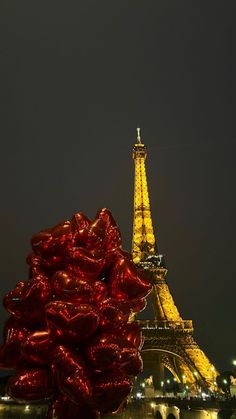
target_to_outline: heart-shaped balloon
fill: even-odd
[[[125,374],[133,376],[137,376],[138,375],[142,372],[143,368],[143,363],[142,358],[139,352],[137,352],[135,356],[131,357],[122,367],[122,370]]]
[[[0,368],[11,369],[15,369],[19,363],[22,359],[22,356],[20,350],[22,344],[25,340],[29,334],[29,330],[21,325],[13,318],[9,318],[6,323],[4,330],[4,337],[5,341],[0,348]]]
[[[57,271],[52,277],[51,281],[53,290],[56,298],[63,299],[68,301],[75,300],[82,303],[90,303],[92,298],[93,292],[93,287],[86,280],[65,271]]]
[[[30,266],[29,273],[29,277],[31,278],[36,276],[41,275],[51,276],[56,270],[63,269],[64,265],[64,259],[60,256],[53,256],[49,257],[46,259],[34,253],[30,253],[32,254],[29,254],[26,260],[27,264]]]
[[[46,259],[40,256],[33,252],[34,253],[31,253],[27,256],[26,261],[30,267],[31,271],[34,272],[34,268],[36,271],[36,269],[40,270],[40,268],[43,273],[44,271],[44,275],[52,275],[50,274],[54,272],[53,271],[58,269],[62,269],[63,263],[63,257],[61,256],[51,256]],[[35,276],[37,275],[33,275],[31,276]]]
[[[111,213],[108,209],[104,208],[97,213],[96,218],[96,219],[100,219],[104,222],[105,226],[105,240],[103,245],[107,252],[112,252],[121,247],[121,234],[119,229]]]
[[[72,247],[76,241],[76,235],[72,230],[71,225],[71,221],[65,221],[60,223],[54,227],[40,232],[34,235],[31,240],[32,249],[33,249],[35,253],[43,257],[48,257],[57,255],[64,255],[65,251]]]
[[[100,281],[96,281],[92,283],[71,273],[64,271],[57,271],[52,277],[51,282],[54,294],[56,298],[70,302],[73,301],[84,304],[97,304],[104,300],[108,292],[107,286],[104,282]]]
[[[113,335],[108,333],[103,333],[96,338],[90,343],[86,349],[86,357],[90,364],[96,370],[102,371],[106,369],[110,369],[114,367],[120,360],[120,348],[117,342],[117,338]]]
[[[111,296],[120,300],[137,300],[146,296],[151,292],[152,287],[151,283],[146,280],[137,270],[133,263],[123,257],[117,259],[112,268],[109,278],[109,287]]]
[[[78,404],[72,402],[68,397],[61,395],[57,399],[53,401],[48,413],[47,419],[67,419],[65,418],[74,419],[98,419],[99,417],[98,413],[91,405],[87,404],[78,405]]]
[[[48,275],[48,265],[46,261],[41,256],[37,255],[33,252],[28,255],[26,259],[27,264],[30,266],[29,277],[31,278],[38,275]]]
[[[52,301],[46,307],[46,316],[49,329],[53,338],[60,342],[77,343],[87,339],[94,334],[98,327],[100,318],[96,307],[88,304],[82,304],[74,302]]]
[[[40,330],[42,331],[37,331],[29,335],[21,345],[21,352],[25,360],[29,361],[31,363],[35,363],[41,365],[50,365],[51,360],[52,352],[55,347],[55,345],[50,336],[49,332],[45,330]]]
[[[48,302],[52,295],[51,285],[47,277],[42,275],[38,275],[27,282],[22,281],[18,283],[14,289],[6,294],[4,298],[3,303],[8,312],[14,316],[14,317],[23,321],[27,324],[34,324],[41,320],[44,316],[44,305]]]
[[[128,260],[132,263],[132,258],[131,254],[118,247],[118,248],[115,249],[105,253],[105,264],[100,274],[100,276],[101,278],[105,277],[105,278],[109,277],[111,270],[113,266],[117,261],[119,259],[123,257]]]
[[[51,375],[46,369],[29,369],[19,370],[16,375],[10,378],[7,385],[7,394],[11,397],[18,400],[24,401],[39,400],[51,397],[53,393],[53,387]]]
[[[108,289],[105,283],[106,282],[100,281],[98,280],[93,283],[92,286],[93,291],[91,303],[93,301],[94,304],[99,304],[106,299],[108,293]]]
[[[72,401],[76,403],[85,403],[89,401],[91,397],[92,393],[92,389],[90,381],[87,370],[83,361],[81,357],[77,353],[62,345],[60,345],[55,349],[53,358],[55,367],[56,367],[58,384],[60,391]]]
[[[102,301],[99,305],[99,312],[101,317],[100,324],[100,325],[103,329],[108,328],[114,328],[114,326],[120,325],[124,323],[128,320],[130,313],[131,312],[129,308],[120,302],[113,298],[106,298],[108,299]]]
[[[131,322],[123,325],[118,329],[117,333],[119,333],[122,338],[127,340],[135,347],[140,350],[141,350],[143,343],[143,339],[142,332],[139,325],[135,322]]]
[[[14,289],[5,296],[4,305],[12,316],[5,327],[4,344],[0,350],[0,366],[18,369],[15,376],[10,379],[8,389],[9,395],[20,400],[36,400],[51,397],[53,401],[48,414],[51,419],[55,416],[59,419],[97,419],[98,411],[102,414],[117,412],[126,401],[132,387],[129,377],[137,375],[142,369],[142,361],[139,351],[143,342],[142,334],[137,324],[128,323],[132,315],[144,308],[146,303],[145,297],[150,292],[152,280],[134,266],[131,255],[121,249],[121,238],[120,231],[109,210],[104,208],[97,213],[95,220],[91,221],[82,213],[75,214],[71,221],[65,221],[52,228],[40,232],[32,237],[33,252],[27,257],[30,281],[19,282]]]
[[[82,213],[76,213],[73,217],[71,222],[72,230],[72,231],[76,233],[77,246],[78,245],[85,245],[87,237],[88,231],[88,229],[91,223],[91,221],[87,216]]]
[[[138,352],[137,348],[135,348],[133,344],[129,341],[128,340],[117,337],[117,341],[120,347],[120,365],[123,366],[130,362],[131,360],[135,358]]]
[[[142,298],[134,301],[131,301],[128,303],[130,308],[131,309],[133,313],[139,313],[145,309],[147,304],[147,302],[146,298]]]
[[[96,375],[93,379],[94,393],[95,405],[100,412],[103,413],[117,412],[118,410],[130,393],[132,389],[132,384],[130,379],[119,371],[114,369],[112,372],[101,373]]]
[[[97,218],[90,225],[87,232],[86,243],[86,247],[91,250],[96,249],[104,249],[104,241],[106,232],[106,228],[105,224],[102,219]]]
[[[85,278],[87,280],[93,280],[97,279],[105,263],[104,253],[99,251],[91,251],[87,249],[80,247],[74,247],[69,250],[67,257],[66,265],[66,269],[81,278]]]

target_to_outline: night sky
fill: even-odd
[[[26,255],[30,252],[30,238],[33,233],[53,225],[79,211],[93,217],[98,209],[105,206],[111,209],[122,231],[124,248],[130,249],[132,232],[134,169],[132,159],[132,148],[135,141],[137,125],[141,127],[141,134],[148,151],[147,170],[154,226],[159,250],[165,254],[168,270],[168,282],[176,303],[184,318],[194,320],[196,340],[219,369],[229,369],[236,354],[236,276],[235,272],[236,200],[235,188],[236,170],[235,160],[236,146],[235,108],[236,86],[236,6],[235,1],[180,1],[169,0],[147,1],[16,1],[2,0],[0,6],[1,100],[1,161],[0,165],[1,193],[0,217],[1,235],[0,293],[2,297],[17,281],[27,279]],[[1,324],[7,315],[1,306]]]

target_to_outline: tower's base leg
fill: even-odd
[[[153,365],[153,382],[155,390],[163,391],[164,375],[164,368],[161,357],[161,354],[159,354],[155,357],[155,361]]]

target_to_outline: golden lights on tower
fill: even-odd
[[[134,263],[138,263],[145,260],[147,256],[155,254],[155,240],[152,221],[148,189],[146,173],[145,162],[147,156],[146,147],[141,141],[140,128],[137,128],[137,140],[133,149],[133,156],[135,167],[134,194],[134,219],[133,230],[132,253]]]
[[[152,363],[152,369],[160,372],[163,367],[167,368],[175,377],[179,382],[188,383],[191,387],[191,389],[197,391],[200,386],[215,392],[217,388],[216,383],[217,370],[197,344],[193,336],[193,328],[191,320],[183,320],[174,301],[165,278],[167,273],[165,266],[162,259],[162,255],[158,254],[153,228],[145,164],[147,153],[146,148],[142,141],[140,133],[140,128],[137,128],[137,139],[133,149],[133,157],[135,168],[134,191],[134,211],[132,253],[134,263],[140,264],[141,269],[148,269],[152,275],[153,287],[151,298],[154,320],[139,320],[141,326],[145,337],[145,341],[143,349],[143,359],[147,362]],[[154,356],[155,350],[158,355],[156,360]]]

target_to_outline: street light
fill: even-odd
[[[235,367],[236,366],[236,359],[232,361],[232,363]]]

